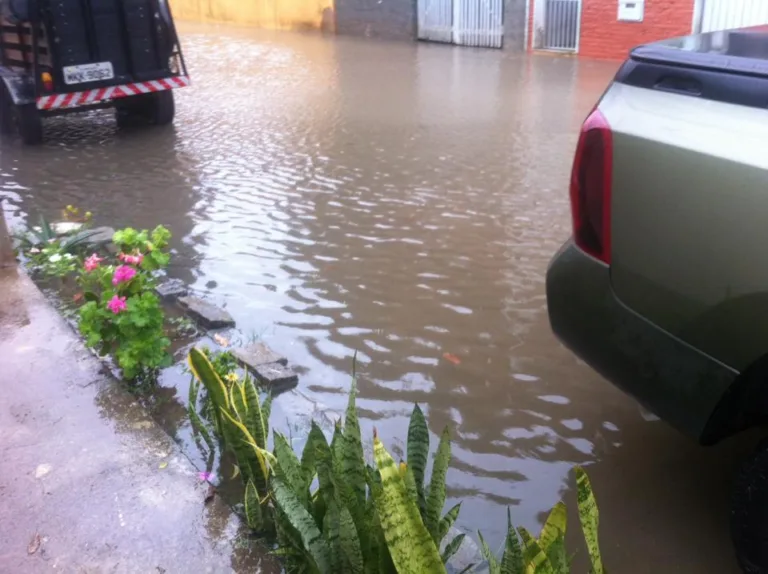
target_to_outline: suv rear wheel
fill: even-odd
[[[131,127],[138,124],[147,123],[158,125],[166,125],[172,123],[175,115],[175,107],[173,91],[167,90],[127,98],[117,104],[116,109],[118,127]]]
[[[768,440],[763,440],[755,451],[742,465],[736,477],[732,494],[731,517],[731,531],[737,559],[743,571],[747,574],[768,574]]]

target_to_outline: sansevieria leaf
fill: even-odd
[[[246,419],[243,421],[258,446],[263,449],[267,448],[268,430],[267,418],[265,419],[258,392],[251,378],[247,376],[242,385],[244,396],[248,411]]]
[[[260,530],[263,526],[263,521],[262,510],[259,495],[253,482],[249,481],[246,486],[244,502],[246,519],[247,524],[251,529]]]
[[[189,365],[193,374],[206,388],[215,405],[214,411],[217,421],[220,417],[220,409],[229,409],[229,403],[227,393],[227,388],[216,372],[209,360],[202,352],[195,348],[190,351],[188,358]]]
[[[425,417],[417,403],[414,407],[410,420],[407,441],[407,462],[413,473],[419,498],[419,507],[423,514],[425,511],[424,483],[429,449],[429,433]]]
[[[418,505],[418,492],[415,480],[412,471],[405,462],[400,462],[400,473],[405,483],[408,494],[412,501]]]
[[[381,486],[376,503],[381,526],[393,563],[400,574],[418,573],[423,574],[444,573],[445,571],[438,549],[422,521],[417,505],[410,499],[403,479],[396,464],[376,435],[374,435],[374,455],[381,477]]]
[[[488,563],[489,570],[489,574],[500,574],[500,566],[498,561],[496,557],[489,547],[482,535],[482,533],[478,531],[478,537],[480,544],[480,550],[483,557]]]
[[[586,543],[592,566],[592,574],[604,574],[604,569],[601,556],[598,539],[599,515],[597,504],[593,492],[590,481],[585,471],[580,467],[576,467],[575,472],[577,480],[577,492],[579,516]]]
[[[546,554],[553,568],[556,573],[568,571],[568,560],[565,547],[565,539],[567,520],[567,509],[564,503],[558,502],[551,511],[542,529],[539,539],[539,544]]]
[[[244,424],[247,424],[248,410],[246,399],[244,386],[240,381],[232,384],[229,390],[231,408],[238,420]]]
[[[353,380],[348,402],[343,429],[342,467],[344,480],[354,492],[356,505],[360,512],[353,512],[356,524],[359,524],[365,499],[365,464],[360,427],[357,415],[355,399],[356,389],[355,381]]]
[[[284,514],[291,525],[300,536],[304,547],[311,557],[320,574],[332,574],[330,562],[330,552],[329,548],[312,516],[303,506],[298,498],[287,484],[279,477],[274,477],[272,483],[274,500],[276,504]]]
[[[240,442],[246,446],[253,455],[258,463],[256,468],[254,468],[254,482],[258,485],[263,482],[265,485],[270,475],[269,458],[273,456],[267,451],[258,446],[252,436],[244,425],[225,410],[222,410],[223,417],[238,429],[241,433]],[[242,464],[238,464],[242,469]],[[238,447],[237,453],[240,447]]]
[[[441,559],[445,565],[456,553],[459,549],[465,537],[465,533],[461,533],[452,539],[446,546],[442,554]]]
[[[507,507],[507,521],[508,529],[505,541],[505,548],[500,567],[500,574],[524,574],[523,555],[517,533],[512,524],[510,511]]]
[[[274,454],[277,460],[278,466],[276,471],[286,482],[289,485],[305,507],[309,510],[309,491],[298,459],[293,449],[286,438],[281,434],[275,431],[274,436]]]
[[[461,507],[461,503],[458,503],[447,512],[440,521],[438,529],[438,538],[437,543],[440,544],[456,521],[459,515]]]
[[[525,566],[525,574],[555,574],[554,570],[545,553],[535,538],[524,528],[520,527],[518,531],[523,542],[523,559]]]
[[[451,456],[450,445],[450,432],[447,426],[443,431],[433,465],[427,502],[426,511],[425,524],[433,539],[437,543],[439,543],[439,525],[442,511],[445,504],[446,494],[446,475]]]
[[[362,551],[359,536],[352,516],[350,512],[346,507],[341,507],[339,515],[339,535],[341,551],[341,563],[342,567],[341,572],[344,574],[363,574],[364,566]]]

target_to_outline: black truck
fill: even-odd
[[[172,123],[175,112],[173,90],[190,84],[180,44],[167,0],[0,0],[0,133],[4,136],[18,131],[25,144],[38,144],[43,140],[43,117],[110,107],[115,109],[118,125],[134,125],[138,123],[161,125]]]

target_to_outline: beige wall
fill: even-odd
[[[175,19],[202,22],[223,22],[255,26],[271,29],[298,30],[318,29],[334,31],[334,0],[170,0]]]

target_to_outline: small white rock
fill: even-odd
[[[52,469],[52,465],[46,463],[44,464],[40,464],[36,469],[35,474],[35,478],[39,479],[50,473]]]

